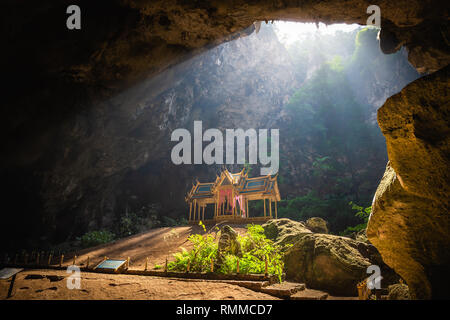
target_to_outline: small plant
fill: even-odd
[[[153,269],[156,270],[162,269],[162,266],[157,264],[155,264]]]
[[[194,234],[189,236],[188,240],[192,243],[194,247],[191,251],[187,251],[186,249],[182,247],[182,251],[174,254],[175,261],[169,263],[168,268],[169,270],[180,271],[186,271],[189,262],[190,267],[190,271],[197,272],[205,272],[210,271],[210,267],[211,259],[215,259],[217,255],[218,246],[216,242],[214,237],[210,234],[203,236],[198,234]]]
[[[281,282],[284,266],[283,259],[283,254],[285,247],[276,245],[264,235],[264,229],[259,225],[248,225],[247,235],[237,237],[242,249],[242,258],[232,254],[225,255],[223,262],[218,269],[213,271],[220,273],[237,273],[237,261],[239,258],[239,273],[250,274],[250,273],[259,274],[265,273],[267,259],[267,272],[270,274],[276,274]],[[193,249],[189,251],[182,247],[182,251],[174,254],[175,261],[170,262],[168,265],[169,270],[185,272],[189,263],[189,270],[193,272],[206,272],[210,271],[211,265],[211,260],[217,260],[218,245],[216,239],[220,237],[220,233],[217,233],[216,237],[210,234],[201,235],[197,234],[191,235],[188,239],[193,245]],[[206,233],[205,225],[201,222],[199,223]]]
[[[351,227],[348,227],[340,234],[344,236],[346,235],[350,235],[353,233],[357,233],[367,228],[368,219],[369,219],[372,208],[371,206],[365,208],[356,204],[351,201],[349,203],[352,209],[356,211],[355,216],[360,218],[364,221],[363,222],[355,226]]]
[[[367,224],[372,208],[371,206],[365,208],[356,204],[351,201],[350,200],[349,205],[351,205],[352,209],[357,211],[354,215],[364,220],[365,223]]]
[[[203,230],[206,234],[206,228],[202,221],[200,220],[198,224],[202,227]]]
[[[115,236],[114,234],[108,231],[104,230],[99,230],[101,231],[95,231],[89,232],[85,234],[80,238],[79,239],[81,243],[81,246],[84,248],[90,247],[110,242],[114,240]]]

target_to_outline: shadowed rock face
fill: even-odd
[[[332,235],[318,234],[313,233],[300,236],[298,240],[294,242],[292,247],[288,249],[284,258],[286,278],[298,282],[305,283],[310,288],[323,290],[335,295],[344,295],[353,296],[357,295],[357,283],[367,277],[366,270],[372,263],[368,257],[365,257],[365,252],[369,250],[370,245],[359,242],[352,239]]]
[[[91,120],[116,110],[114,105],[106,107],[100,103],[140,80],[153,76],[172,65],[215,45],[253,31],[253,22],[275,19],[333,23],[341,22],[365,24],[367,1],[353,0],[344,2],[336,0],[322,1],[198,1],[137,0],[109,1],[36,1],[20,2],[9,0],[2,5],[2,22],[7,32],[1,56],[3,77],[9,81],[3,103],[7,107],[2,116],[2,148],[1,173],[17,185],[4,185],[4,189],[18,188],[25,198],[30,212],[43,211],[59,206],[62,201],[72,200],[70,210],[50,216],[45,224],[52,225],[56,218],[74,222],[92,219],[92,208],[77,208],[77,200],[82,196],[71,179],[58,180],[47,173],[57,162],[63,170],[66,159],[61,162],[60,153],[66,154],[67,159],[88,163],[93,173],[108,159],[108,152],[78,157],[84,147],[77,138],[81,135],[92,144],[102,143],[93,133],[93,123],[86,118],[76,123],[76,117],[88,114]],[[368,233],[370,239],[378,248],[386,261],[409,283],[413,297],[424,298],[443,296],[448,282],[448,221],[449,168],[448,151],[448,68],[437,74],[417,81],[386,103],[379,113],[379,123],[386,137],[391,164],[377,193]],[[395,52],[402,44],[408,49],[410,62],[421,72],[433,72],[448,65],[450,56],[448,48],[448,6],[446,1],[386,1],[379,1],[382,19],[381,47],[384,52]],[[65,28],[66,9],[69,4],[78,4],[82,11],[82,31],[70,31]],[[83,172],[85,185],[95,184],[108,195],[109,181],[119,178],[113,169],[100,181],[91,172]],[[45,193],[57,194],[47,204],[33,191],[45,185]],[[31,231],[40,217],[32,215],[22,222]],[[83,194],[93,197],[98,190],[88,188]],[[129,145],[126,140],[121,140],[125,151]],[[108,213],[107,207],[98,214],[102,216]],[[108,134],[108,121],[102,134]],[[71,131],[69,138],[60,133]],[[56,147],[71,144],[70,149]],[[70,217],[76,211],[76,218]]]
[[[279,118],[284,104],[296,83],[293,71],[293,65],[285,48],[281,45],[270,26],[262,26],[258,33],[226,43],[200,54],[132,87],[109,99],[97,102],[93,107],[61,120],[57,125],[47,128],[44,141],[35,141],[33,158],[30,150],[18,144],[14,163],[15,169],[10,168],[0,177],[5,187],[3,194],[16,214],[6,217],[14,227],[19,219],[31,223],[25,226],[18,225],[12,233],[20,239],[31,239],[34,243],[38,236],[23,231],[38,232],[56,242],[63,241],[74,232],[77,236],[89,230],[115,227],[119,215],[137,210],[145,205],[158,203],[162,206],[161,213],[173,217],[185,217],[185,194],[191,189],[195,176],[202,181],[210,181],[221,165],[191,165],[175,166],[171,160],[171,149],[177,143],[170,141],[171,133],[177,128],[187,128],[192,132],[193,121],[201,119],[203,128],[218,128],[223,132],[228,128],[262,128]],[[33,130],[36,137],[46,131]],[[47,217],[43,225],[41,217]]]
[[[5,70],[12,75],[18,71],[34,71],[34,77],[44,77],[49,81],[59,80],[86,85],[97,91],[93,95],[107,94],[135,81],[156,73],[203,49],[210,47],[239,36],[243,30],[253,31],[255,21],[292,20],[307,22],[348,23],[366,24],[367,1],[357,0],[343,2],[339,0],[298,2],[286,0],[282,1],[182,1],[168,0],[152,1],[148,0],[82,1],[40,1],[39,5],[29,2],[6,1],[2,19],[8,28],[8,45],[2,54],[10,63]],[[449,63],[448,42],[444,41],[448,30],[447,22],[448,8],[443,1],[386,1],[378,1],[381,12],[383,30],[381,48],[386,52],[394,52],[405,44],[411,55],[410,61],[421,71],[434,71]],[[68,31],[65,26],[67,16],[66,9],[69,4],[79,4],[82,15],[82,29],[77,31]],[[21,73],[15,80],[27,78]],[[27,85],[34,86],[32,81]]]
[[[317,229],[317,223],[308,226],[303,223],[283,218],[271,220],[262,225],[266,237],[274,241],[276,245],[286,246],[284,259],[286,278],[298,282],[304,283],[310,288],[325,290],[332,294],[353,296],[357,295],[357,284],[368,277],[367,268],[371,265],[379,265],[383,279],[381,283],[383,287],[398,281],[398,276],[387,266],[383,262],[380,255],[373,245],[345,237],[323,234],[327,222],[320,218],[310,218],[322,220]]]
[[[374,198],[372,214],[368,223],[367,236],[380,252],[384,261],[406,280],[413,298],[423,299],[448,297],[450,261],[450,217],[449,213],[450,175],[450,85],[449,76],[450,68],[447,67],[431,75],[417,80],[406,87],[399,93],[388,99],[378,113],[378,122],[385,137],[390,161]]]

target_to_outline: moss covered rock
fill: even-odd
[[[237,239],[238,233],[232,228],[228,225],[226,225],[221,228],[221,232],[218,243],[218,251],[216,263],[216,268],[221,266],[227,254],[232,254],[241,257],[242,255],[241,245]]]
[[[327,222],[323,219],[319,217],[311,217],[313,218],[309,218],[306,222],[306,227],[312,231],[313,232],[318,233],[322,233],[327,234],[328,232]]]
[[[312,233],[305,225],[304,223],[291,220],[286,218],[270,220],[261,226],[264,228],[264,233],[267,238],[273,240],[276,244],[283,245],[293,243],[297,240],[303,235]]]
[[[372,265],[371,254],[374,250],[373,246],[348,238],[332,235],[312,234],[303,234],[286,253],[284,258],[285,266],[286,278],[298,282],[305,283],[310,288],[323,290],[335,295],[344,295],[353,296],[357,295],[357,283],[368,277],[366,271],[368,266]]]
[[[408,286],[404,284],[393,284],[395,285],[390,285],[388,288],[388,295],[387,299],[390,300],[409,300],[411,299]]]

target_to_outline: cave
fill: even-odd
[[[3,105],[1,170],[3,215],[0,253],[11,253],[24,248],[30,250],[69,241],[87,232],[110,227],[132,212],[141,210],[154,217],[156,212],[163,212],[164,218],[151,218],[148,227],[167,226],[187,214],[183,197],[196,178],[209,182],[222,166],[199,168],[178,166],[169,161],[171,148],[169,132],[181,127],[193,131],[194,119],[202,117],[205,127],[223,129],[243,126],[247,129],[264,125],[280,125],[282,110],[269,105],[282,105],[284,96],[292,96],[288,89],[299,77],[282,58],[287,53],[277,46],[273,28],[283,22],[296,23],[366,25],[368,4],[364,1],[210,1],[78,1],[5,2],[1,17],[6,32],[6,44],[1,52],[6,86]],[[367,238],[379,251],[385,263],[407,283],[414,299],[448,299],[450,255],[449,182],[450,144],[448,3],[441,1],[399,1],[394,3],[382,0],[377,4],[381,10],[381,29],[376,29],[378,53],[387,57],[398,56],[399,75],[408,75],[397,81],[397,87],[387,89],[375,82],[370,103],[375,106],[366,117],[380,129],[373,139],[375,148],[370,181],[376,181],[358,201],[371,202],[372,209],[367,228]],[[204,88],[217,90],[212,95],[224,95],[216,78],[225,74],[203,77],[206,72],[224,63],[222,55],[242,43],[242,56],[227,64],[246,82],[241,86],[234,77],[228,83],[243,100],[227,102],[236,108],[230,112],[222,111]],[[67,7],[74,4],[81,8],[81,29],[66,28]],[[257,96],[259,85],[271,85],[260,98],[257,112],[244,108],[244,103]],[[281,192],[288,196],[292,189],[307,195],[301,181],[284,189],[280,183]],[[269,67],[250,66],[256,61],[274,64]],[[299,162],[289,167],[289,171],[303,170]],[[228,166],[235,171],[242,169],[242,163]],[[317,166],[328,161],[323,156],[316,159]],[[264,74],[264,70],[274,72],[278,66],[278,74]],[[330,226],[337,230],[340,221]],[[271,54],[278,59],[266,60]]]

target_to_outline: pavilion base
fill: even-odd
[[[245,218],[238,216],[233,216],[229,215],[227,216],[220,216],[213,218],[215,219],[195,220],[191,220],[190,219],[189,224],[193,225],[198,224],[200,220],[201,221],[206,225],[207,224],[214,224],[222,222],[226,222],[234,224],[245,224],[254,223],[265,222],[269,220],[274,219],[274,217],[267,216],[265,217],[249,217]]]

